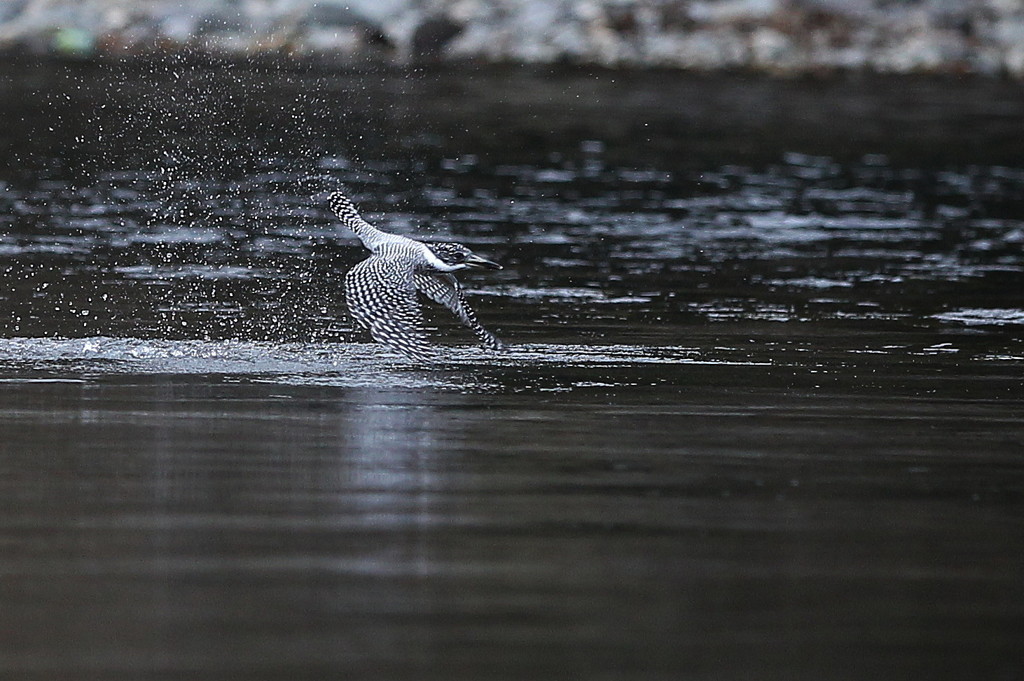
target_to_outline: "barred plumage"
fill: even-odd
[[[328,204],[345,226],[352,230],[371,253],[370,257],[354,266],[345,276],[345,295],[351,313],[358,326],[367,329],[375,340],[413,359],[422,361],[430,359],[435,353],[424,332],[417,292],[448,308],[471,330],[485,347],[495,350],[503,348],[500,340],[480,324],[452,272],[471,267],[500,269],[500,265],[479,257],[463,245],[454,243],[425,243],[401,236],[382,232],[362,219],[351,200],[336,191],[329,196]]]

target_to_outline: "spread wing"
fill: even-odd
[[[345,276],[345,295],[350,312],[358,325],[367,329],[375,340],[413,359],[424,360],[431,358],[433,352],[423,329],[420,307],[416,297],[413,266],[406,258],[374,255],[353,267]]]
[[[447,273],[414,273],[413,280],[416,288],[434,301],[444,306],[453,312],[463,324],[470,328],[484,346],[494,350],[501,350],[504,346],[500,340],[480,324],[475,313],[466,300],[461,287],[455,277]]]

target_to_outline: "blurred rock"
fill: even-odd
[[[96,43],[93,35],[86,31],[72,27],[57,29],[53,35],[52,46],[53,50],[60,55],[81,58],[91,56],[96,48]]]
[[[0,49],[10,53],[29,52],[86,58],[93,56],[179,51],[246,57],[266,54],[348,61],[371,59],[404,62],[420,59],[599,64],[611,67],[669,67],[700,70],[747,69],[782,75],[843,71],[980,73],[1024,78],[1024,0],[659,0],[9,0],[0,3]]]
[[[418,24],[412,36],[411,43],[412,57],[419,59],[439,57],[451,40],[461,33],[463,25],[445,16],[438,16],[428,18]]]

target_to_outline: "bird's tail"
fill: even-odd
[[[328,197],[328,204],[330,208],[338,217],[344,226],[351,230],[369,250],[376,252],[378,246],[389,238],[387,234],[379,230],[368,223],[362,218],[353,202],[346,196],[340,192],[333,192]]]
[[[332,192],[328,198],[328,206],[339,218],[347,226],[352,227],[362,221],[360,215],[354,203],[346,196],[340,192]]]

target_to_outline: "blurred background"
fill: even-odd
[[[188,49],[223,56],[313,58],[335,62],[369,59],[407,62],[414,59],[681,68],[693,70],[751,70],[786,75],[848,71],[1006,74],[1024,76],[1024,8],[1018,0],[125,0],[9,0],[0,7],[0,46],[10,51],[79,56],[132,55]]]

